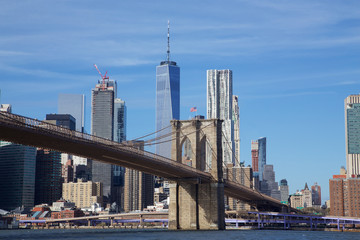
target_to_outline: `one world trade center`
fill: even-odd
[[[156,67],[156,136],[158,140],[158,144],[156,146],[156,154],[169,158],[171,158],[171,141],[172,137],[170,133],[173,128],[169,127],[171,119],[180,119],[180,68],[175,61],[170,61],[170,46],[169,41],[170,37],[169,32],[169,22],[168,24],[168,38],[167,57],[166,61],[162,61],[159,66]]]

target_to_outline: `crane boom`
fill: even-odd
[[[106,76],[107,74],[107,70],[104,76],[102,74],[98,68],[96,64],[94,64],[94,66],[100,75],[102,79],[102,90],[106,89],[105,88],[105,79],[109,79],[110,78]]]

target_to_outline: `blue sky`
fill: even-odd
[[[274,165],[277,181],[287,178],[291,193],[303,188],[306,182],[310,185],[317,181],[322,188],[323,201],[328,199],[328,180],[345,164],[344,100],[348,95],[359,93],[360,73],[360,2],[356,0],[350,1],[319,1],[313,0],[291,1],[121,1],[48,1],[44,0],[18,1],[2,0],[0,12],[0,76],[1,102],[12,104],[14,113],[44,120],[46,113],[57,113],[57,98],[59,93],[70,93],[85,94],[87,98],[87,129],[90,130],[90,93],[100,76],[93,66],[94,62],[113,79],[118,80],[118,96],[126,101],[128,109],[128,140],[155,131],[155,68],[166,56],[167,19],[171,20],[171,57],[181,68],[181,119],[189,119],[191,107],[196,106],[199,114],[206,115],[206,69],[233,69],[233,93],[239,96],[240,106],[241,161],[251,165],[251,140],[267,136],[267,162]]]

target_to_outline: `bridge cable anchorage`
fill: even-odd
[[[235,157],[235,159],[237,163],[240,167],[241,169],[243,168],[240,163],[236,156],[235,152],[234,151],[230,145],[226,136],[222,130],[222,134],[225,139],[225,140],[232,152]],[[255,189],[262,198],[265,199],[265,197],[258,189],[254,187],[253,189]],[[249,181],[251,184],[251,180],[250,178],[246,173],[245,171],[241,171],[244,172],[246,177]]]

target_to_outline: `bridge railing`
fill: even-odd
[[[121,150],[130,154],[150,158],[154,161],[160,161],[163,163],[165,162],[169,164],[181,166],[183,168],[189,168],[193,171],[195,171],[200,174],[204,174],[204,172],[190,166],[180,163],[168,158],[143,150],[137,149],[131,141],[127,142],[115,142],[108,139],[92,135],[85,133],[79,132],[47,122],[18,115],[6,112],[0,112],[0,120],[2,124],[7,124],[12,126],[16,126],[28,128],[54,135],[70,138],[74,140],[76,139],[90,143],[102,144],[106,146],[115,150]]]

